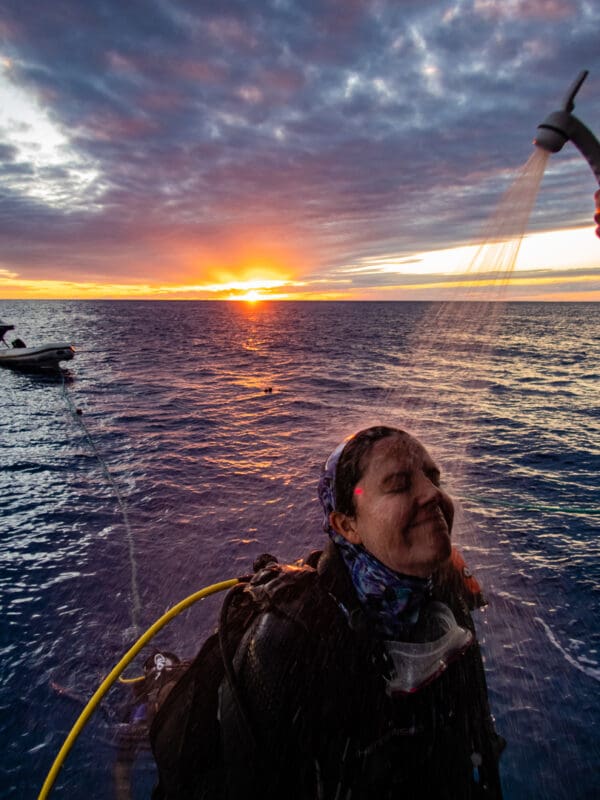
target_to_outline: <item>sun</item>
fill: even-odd
[[[262,299],[261,294],[256,290],[250,290],[243,295],[239,298],[249,303],[256,303]]]
[[[222,284],[216,284],[221,291],[229,292],[225,299],[233,301],[241,301],[251,304],[272,299],[282,299],[281,293],[274,295],[273,290],[279,289],[288,285],[294,285],[286,278],[255,277],[243,280],[239,280],[223,279]]]

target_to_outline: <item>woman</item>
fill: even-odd
[[[329,544],[295,567],[264,566],[240,594],[252,600],[254,610],[239,635],[227,677],[221,684],[215,726],[220,749],[201,766],[199,739],[183,735],[176,752],[197,754],[180,758],[175,785],[187,787],[169,792],[161,769],[162,788],[154,796],[237,797],[323,799],[402,798],[465,800],[472,798],[502,798],[497,764],[502,741],[495,733],[490,715],[482,663],[469,610],[483,604],[479,589],[451,544],[453,502],[440,486],[440,470],[417,439],[396,428],[374,427],[360,432],[334,450],[327,462],[318,488]],[[192,712],[184,728],[198,731],[208,726],[190,723]],[[191,706],[202,702],[201,686]]]

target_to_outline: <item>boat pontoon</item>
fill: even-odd
[[[58,369],[60,361],[67,361],[73,359],[75,351],[72,345],[65,343],[50,343],[34,347],[27,347],[23,341],[19,338],[14,339],[10,345],[5,339],[5,334],[14,329],[14,325],[0,321],[0,346],[0,366],[18,369]]]

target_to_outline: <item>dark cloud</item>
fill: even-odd
[[[17,159],[18,155],[18,149],[14,146],[7,143],[0,143],[0,161],[5,162],[13,162]]]
[[[47,160],[19,144],[15,120],[5,124],[0,149],[0,175],[8,182],[0,198],[0,263],[25,275],[112,276],[159,275],[164,252],[152,243],[182,240],[199,247],[217,247],[240,230],[272,230],[294,242],[310,242],[314,276],[382,252],[403,254],[467,242],[477,235],[513,175],[529,156],[536,125],[559,104],[568,86],[583,67],[592,71],[578,98],[576,111],[593,131],[600,131],[597,99],[600,93],[600,22],[586,0],[474,0],[394,2],[384,0],[208,2],[197,4],[167,0],[27,2],[4,0],[0,32],[3,56],[12,63],[0,73],[0,79],[35,98],[46,117],[66,139]],[[540,231],[591,223],[595,182],[588,167],[570,144],[550,164],[528,229]]]

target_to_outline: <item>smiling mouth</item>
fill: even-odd
[[[412,529],[421,527],[430,524],[438,526],[444,526],[445,531],[449,536],[450,532],[450,528],[448,522],[439,505],[423,518],[415,520],[409,527]]]

